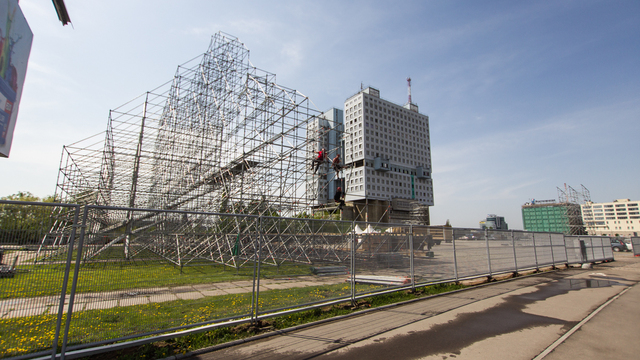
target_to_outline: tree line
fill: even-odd
[[[39,244],[51,228],[51,215],[55,207],[48,206],[28,205],[6,204],[0,204],[0,244],[5,245],[22,245]],[[36,196],[29,192],[20,192],[0,198],[0,200],[39,202],[53,203],[57,199],[53,195],[42,198]]]

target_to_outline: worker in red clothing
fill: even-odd
[[[343,167],[341,164],[340,159],[340,154],[338,153],[332,162],[332,167],[336,173],[340,171]]]
[[[326,152],[325,148],[322,148],[318,153],[317,157],[314,159],[313,160],[312,168],[314,169],[314,174],[316,173],[319,167],[326,159]]]
[[[341,187],[338,187],[334,196],[334,201],[339,204],[339,208],[341,211],[344,205],[345,205],[344,198],[344,194],[342,191]]]

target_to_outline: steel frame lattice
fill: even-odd
[[[236,38],[222,32],[213,36],[208,50],[203,54],[179,66],[172,80],[111,111],[106,132],[64,147],[58,178],[56,194],[62,202],[143,209],[157,209],[292,217],[305,212],[310,213],[310,208],[317,195],[305,191],[308,168],[308,148],[307,126],[321,114],[307,97],[297,91],[278,85],[273,74],[256,68],[249,60],[249,50]],[[126,228],[123,237],[127,249],[131,236],[131,223],[138,219],[132,210],[116,218],[106,211],[94,214],[92,227],[105,230]]]
[[[208,52],[179,67],[172,81],[110,112],[104,143],[92,141],[95,137],[64,147],[57,187],[59,196],[67,202],[143,208],[193,210],[281,216],[294,215],[306,209],[308,202],[304,195],[306,152],[306,124],[321,112],[313,108],[308,98],[300,93],[276,84],[275,75],[255,68],[249,61],[249,50],[235,38],[220,33],[213,36]]]

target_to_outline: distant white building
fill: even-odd
[[[581,205],[582,219],[588,234],[592,235],[615,236],[627,237],[636,236],[640,233],[640,201],[630,201],[630,199],[618,199],[611,202],[603,203],[598,203],[588,202]]]

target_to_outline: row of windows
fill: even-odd
[[[602,209],[603,207],[607,209],[617,208],[630,207],[639,207],[638,203],[622,203],[620,204],[614,204],[594,205],[592,206],[588,205],[584,205],[582,206],[586,209],[594,208],[592,209]]]
[[[411,189],[404,189],[396,187],[390,186],[392,187],[382,185],[366,184],[366,188],[372,190],[376,190],[380,191],[380,190],[392,193],[409,195],[413,192],[412,191]],[[431,192],[415,192],[417,196],[418,195],[426,195],[430,193]]]
[[[622,224],[622,222],[620,221],[614,221],[611,223],[616,224]],[[633,221],[629,222],[628,220],[624,222],[627,224],[629,224],[629,223],[633,224],[634,223]],[[607,221],[607,224],[609,224],[609,221]]]
[[[637,211],[640,209],[637,207],[629,207],[625,209],[624,208],[606,209],[605,210],[599,209],[593,209],[593,212],[596,213],[601,213],[604,211],[609,212],[613,212],[628,211],[626,210],[633,211]],[[582,211],[588,212],[592,212],[590,209],[586,208]]]
[[[627,214],[618,214],[618,216],[595,216],[585,215],[582,217],[586,220],[593,220],[591,219],[600,220],[604,220],[605,218],[608,220],[616,220],[616,219],[620,220],[624,220],[628,218],[634,219],[638,219],[640,214],[636,213],[629,213],[628,217]]]
[[[416,146],[408,147],[409,143],[407,141],[407,146],[404,146],[405,142],[391,135],[387,136],[385,133],[383,136],[377,137],[371,137],[371,142],[387,146],[408,151],[410,150],[415,152],[420,155],[428,155],[428,152],[420,149],[429,149],[429,147],[423,144],[416,144]],[[365,136],[366,143],[369,143],[369,136]],[[378,134],[376,131],[376,135]]]
[[[379,178],[367,177],[366,179],[363,177],[357,177],[359,178],[349,179],[346,185],[350,186],[360,184],[366,181],[367,190],[371,188],[368,186],[378,186],[378,188],[374,188],[379,190],[379,186],[385,187],[384,185],[390,185],[392,190],[386,190],[394,193],[398,193],[397,189],[398,190],[411,190],[411,184],[407,182],[390,180],[387,180]],[[431,194],[432,189],[431,186],[427,185],[418,184],[414,184],[413,190],[417,192],[415,193],[424,195]],[[385,188],[389,189],[389,187]]]
[[[556,220],[548,219],[527,219],[527,223],[540,223],[559,224],[564,224],[567,222],[565,221]]]
[[[369,194],[368,195],[369,198],[379,199],[383,199],[398,198],[405,199],[418,200],[419,202],[432,205],[432,200],[424,198],[418,198],[412,199],[411,197],[407,196],[395,196],[391,197],[390,195],[382,193],[373,193],[373,192]]]
[[[374,145],[376,146],[371,145],[372,151],[366,150],[365,153],[368,157],[380,157],[398,163],[415,167],[419,166],[426,167],[425,164],[428,164],[429,162],[423,158],[417,159],[417,157],[412,154],[393,150],[392,149],[393,155],[388,153],[382,152],[385,150],[389,151],[382,146]]]
[[[565,217],[567,216],[563,213],[550,213],[546,214],[534,213],[525,213],[524,216],[526,217],[537,218],[541,218],[560,217]]]
[[[410,181],[411,179],[411,175],[406,169],[396,168],[391,169],[395,171],[385,172],[381,173],[371,168],[367,168],[366,171],[367,174],[373,175],[372,178],[378,177],[383,178],[399,180]],[[414,178],[414,182],[417,184],[427,184],[429,183],[428,179],[424,179]]]

